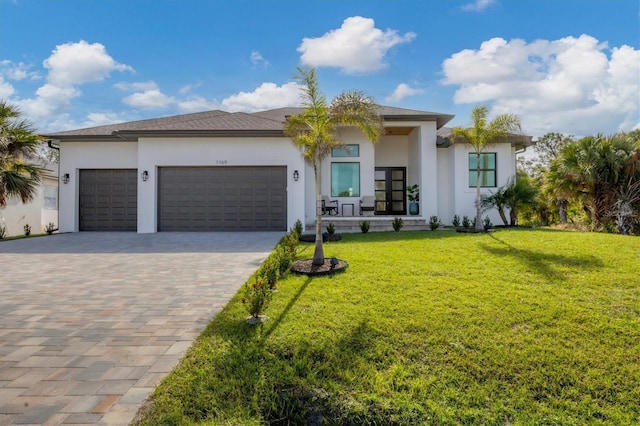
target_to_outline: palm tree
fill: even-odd
[[[0,101],[0,207],[6,206],[7,199],[12,196],[18,196],[24,204],[34,197],[40,178],[40,168],[33,164],[25,163],[35,156],[41,141],[28,121],[21,119],[19,110],[14,106],[4,101]]]
[[[313,265],[321,265],[325,262],[323,247],[322,235],[321,168],[322,161],[330,154],[333,148],[344,146],[339,135],[339,129],[343,126],[353,126],[361,130],[373,144],[378,140],[383,130],[382,125],[378,112],[378,106],[373,99],[358,91],[343,92],[335,98],[328,104],[325,96],[318,87],[315,69],[306,69],[298,68],[297,81],[302,85],[303,113],[289,117],[285,125],[285,132],[302,151],[305,160],[313,167],[315,180],[316,210],[316,241],[313,261]]]
[[[487,122],[488,108],[485,106],[475,106],[472,111],[472,117],[473,127],[467,128],[456,127],[452,129],[451,139],[453,143],[465,143],[471,145],[476,155],[476,221],[475,230],[483,230],[482,214],[481,183],[480,156],[486,147],[498,142],[504,141],[510,136],[521,133],[521,126],[519,117],[512,114],[503,114],[496,117],[490,122]]]

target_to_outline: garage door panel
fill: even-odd
[[[79,230],[84,231],[137,231],[137,171],[133,169],[85,169],[80,171],[79,200],[80,209],[79,214]]]
[[[158,231],[219,231],[286,230],[286,167],[168,167],[159,169],[158,195]]]

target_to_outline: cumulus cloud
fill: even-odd
[[[185,113],[189,113],[205,111],[219,109],[220,105],[218,101],[212,100],[207,100],[206,98],[199,96],[191,96],[186,99],[182,101],[178,102],[178,107],[181,112]]]
[[[47,78],[50,83],[60,86],[67,86],[80,85],[85,83],[101,81],[110,76],[112,71],[133,71],[130,66],[118,63],[107,53],[104,45],[97,43],[90,44],[83,40],[76,43],[70,43],[58,45],[49,58],[44,61],[44,68],[50,69]]]
[[[176,102],[174,98],[164,94],[158,89],[151,89],[132,94],[124,98],[123,102],[132,108],[145,109],[156,109],[165,108]]]
[[[412,88],[408,85],[404,83],[400,83],[395,89],[393,93],[385,98],[385,101],[390,102],[397,102],[407,97],[422,94],[423,94],[425,90]]]
[[[609,133],[630,129],[638,124],[640,83],[640,51],[628,46],[615,47],[609,50],[608,45],[588,35],[578,37],[568,37],[557,40],[539,40],[529,43],[519,39],[507,41],[501,38],[496,38],[486,41],[476,50],[467,49],[454,54],[443,62],[444,84],[459,86],[454,95],[455,103],[493,103],[493,113],[513,112],[520,116],[527,132],[536,135],[552,131],[583,135],[600,132]]]
[[[265,82],[252,92],[241,92],[225,99],[220,103],[223,109],[229,111],[253,112],[267,109],[271,109],[296,105],[300,105],[300,92],[301,86],[296,83],[290,82],[278,87],[275,83]]]
[[[109,77],[113,71],[134,71],[130,66],[118,63],[108,54],[104,46],[99,43],[90,44],[84,41],[73,43],[68,43],[56,46],[51,55],[43,61],[44,68],[48,70],[45,84],[38,88],[33,98],[16,99],[15,102],[30,120],[37,124],[40,129],[52,129],[67,128],[71,122],[67,114],[71,109],[73,99],[83,94],[79,88],[83,84],[102,81]],[[29,67],[21,63],[17,64],[3,61],[2,66],[13,65],[11,77],[15,79],[21,79],[29,77],[34,80],[39,77],[37,73],[29,72]]]
[[[301,60],[304,65],[315,67],[336,67],[347,73],[372,73],[380,70],[388,66],[384,61],[387,52],[396,45],[412,42],[416,35],[413,31],[400,36],[396,30],[387,29],[383,31],[375,27],[375,23],[373,19],[357,16],[346,18],[340,28],[332,30],[317,38],[304,38],[297,51],[301,53]]]
[[[33,80],[40,78],[37,72],[30,71],[30,66],[22,62],[16,63],[12,61],[8,60],[2,60],[0,63],[0,75],[4,76],[8,79],[18,81],[25,79],[28,77]]]
[[[463,5],[461,8],[464,11],[482,11],[484,10],[491,5],[496,3],[496,0],[475,0],[474,2]]]
[[[120,90],[125,91],[144,91],[158,89],[158,85],[153,81],[148,81],[146,82],[135,82],[131,83],[125,82],[121,82],[114,84],[114,87]]]
[[[11,83],[5,81],[1,75],[0,78],[0,98],[4,99],[8,98],[14,94],[15,93],[15,89]]]
[[[259,65],[266,67],[269,65],[269,62],[265,59],[264,58],[259,51],[252,51],[250,57],[250,59],[254,65],[258,66]]]

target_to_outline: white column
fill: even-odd
[[[420,125],[419,131],[419,145],[420,167],[420,213],[422,218],[426,220],[431,216],[438,214],[438,178],[437,155],[437,145],[436,122]]]

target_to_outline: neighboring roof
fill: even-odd
[[[112,139],[135,140],[140,136],[282,136],[284,123],[287,117],[302,112],[302,108],[289,107],[250,113],[237,112],[233,113],[217,110],[152,119],[121,123],[82,129],[59,132],[43,135],[47,138],[61,140],[95,140]],[[385,121],[389,122],[418,121],[436,121],[438,129],[454,117],[453,115],[384,106],[380,106],[380,114]]]

